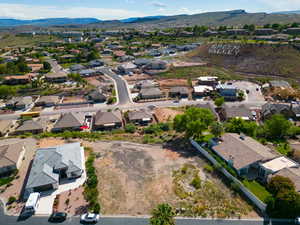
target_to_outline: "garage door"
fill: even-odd
[[[34,188],[34,192],[39,192],[46,191],[54,189],[53,188],[52,184],[48,184],[43,186],[37,187]]]

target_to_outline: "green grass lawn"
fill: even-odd
[[[39,44],[41,42],[55,41],[59,39],[58,38],[54,36],[42,35],[32,37],[26,36],[25,36],[6,35],[1,39],[0,40],[0,48],[7,47],[26,46],[35,46]]]
[[[252,193],[258,197],[261,201],[266,202],[267,198],[271,196],[271,195],[266,189],[266,188],[257,182],[256,181],[252,181],[244,180],[243,183]]]

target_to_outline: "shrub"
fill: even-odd
[[[214,171],[214,167],[208,164],[205,164],[204,166],[204,170],[210,173],[213,173]]]
[[[7,203],[9,205],[15,202],[16,201],[16,197],[14,196],[10,196]]]
[[[133,124],[127,124],[125,127],[125,132],[128,133],[135,133],[136,129],[135,125]]]
[[[201,180],[198,174],[196,174],[193,179],[191,183],[189,184],[192,185],[195,189],[199,189],[201,186]]]

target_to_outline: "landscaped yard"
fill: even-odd
[[[244,180],[243,183],[250,191],[258,197],[261,201],[266,202],[267,198],[270,197],[271,197],[271,195],[266,189],[266,188],[257,182],[256,181],[252,181]]]

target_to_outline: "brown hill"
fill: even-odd
[[[214,65],[224,67],[233,71],[237,72],[261,75],[286,76],[292,78],[300,79],[300,51],[294,47],[289,45],[283,45],[251,44],[243,44],[227,43],[225,44],[211,44],[203,45],[193,52],[188,55],[191,61],[206,61]]]

